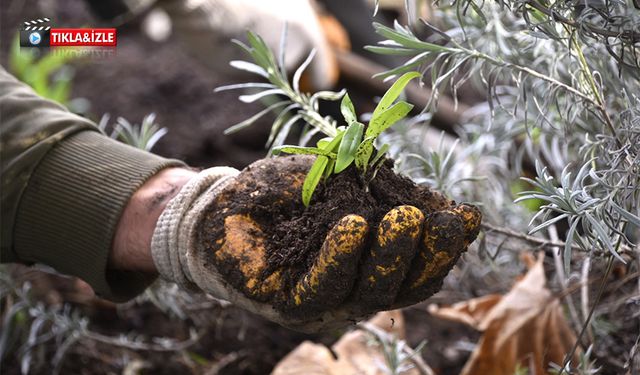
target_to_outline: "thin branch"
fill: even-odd
[[[119,338],[107,336],[94,332],[87,331],[80,334],[85,338],[105,344],[125,348],[136,351],[138,350],[164,352],[172,352],[185,350],[197,342],[201,339],[202,334],[192,334],[190,338],[186,340],[178,342],[174,342],[171,340],[170,345],[166,345],[155,343],[139,342],[128,340],[118,337]]]
[[[490,232],[494,232],[499,233],[505,235],[509,237],[517,238],[531,243],[534,243],[542,247],[548,247],[552,248],[557,247],[563,248],[566,244],[566,243],[562,241],[553,241],[542,238],[532,236],[524,233],[511,230],[506,228],[483,222],[481,226],[485,231]],[[579,246],[574,244],[572,247],[574,249],[580,250]]]
[[[479,58],[487,61],[497,66],[508,68],[513,68],[513,69],[527,74],[547,82],[564,90],[578,97],[591,104],[597,108],[601,107],[599,102],[593,98],[577,89],[554,78],[527,67],[497,59],[491,56],[476,50],[472,50],[459,46],[462,52],[476,58]]]
[[[494,232],[502,234],[506,236],[519,239],[539,245],[541,247],[546,247],[550,248],[557,247],[564,247],[566,243],[563,241],[554,241],[536,237],[520,232],[511,230],[507,228],[496,226],[489,223],[483,222],[480,227],[486,231],[484,232]],[[629,246],[620,244],[619,249],[619,254],[626,254],[635,259],[636,258],[640,259],[640,251],[636,254]],[[583,250],[578,244],[572,244],[570,248],[577,250]]]
[[[567,18],[556,12],[542,5],[535,1],[528,1],[527,4],[537,10],[556,21],[576,29],[583,27],[587,29],[591,32],[607,38],[613,37],[629,43],[635,43],[640,41],[640,34],[632,30],[627,30],[619,32],[614,31],[601,28],[586,22],[579,24],[574,20]]]
[[[564,291],[568,289],[568,280],[564,271],[566,265],[563,264],[563,259],[560,255],[561,250],[564,247],[553,247],[552,250],[554,262],[560,285]],[[572,295],[569,293],[565,295],[565,301],[569,309],[569,314],[575,329],[577,329],[582,326],[582,322],[579,318]],[[558,235],[556,225],[550,225],[548,228],[548,232],[550,237],[554,242],[558,242]]]

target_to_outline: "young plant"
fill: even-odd
[[[380,134],[409,113],[414,106],[404,101],[395,102],[407,84],[413,79],[422,76],[417,72],[409,72],[400,77],[384,95],[375,109],[367,126],[358,121],[354,107],[345,90],[339,92],[321,91],[311,95],[301,92],[299,82],[304,71],[316,54],[313,50],[293,75],[293,83],[290,85],[284,65],[285,27],[278,60],[261,37],[251,32],[247,33],[248,45],[238,41],[234,41],[253,58],[253,62],[243,61],[233,61],[229,63],[235,68],[253,73],[267,79],[270,83],[258,82],[229,85],[217,88],[216,92],[234,89],[258,90],[250,94],[242,95],[238,98],[245,103],[270,99],[270,103],[265,109],[253,116],[227,129],[225,133],[235,132],[251,125],[257,120],[271,111],[278,112],[273,124],[267,145],[275,153],[304,154],[317,155],[316,160],[308,174],[303,185],[302,201],[307,207],[318,184],[332,175],[344,171],[354,162],[362,177],[370,176],[374,178],[378,169],[389,146],[384,144],[374,156],[374,142]],[[319,100],[337,100],[342,98],[341,111],[347,126],[337,126],[337,122],[329,116],[322,116],[319,112]],[[299,146],[283,145],[291,127],[302,120],[306,125]],[[316,147],[305,147],[309,140],[317,133],[323,133],[326,137],[317,142]]]
[[[117,120],[110,133],[110,137],[118,140],[126,144],[146,151],[150,151],[160,139],[166,135],[168,131],[166,128],[162,127],[155,122],[156,115],[153,112],[144,117],[141,124],[132,124],[124,118],[120,117]],[[110,116],[106,113],[101,119],[98,125],[99,129],[106,133],[109,126],[109,122]]]
[[[382,163],[384,155],[389,147],[388,143],[381,146],[374,157],[374,142],[380,134],[398,121],[407,116],[414,106],[404,101],[395,102],[405,87],[411,80],[420,76],[419,72],[409,72],[400,77],[384,95],[375,109],[367,126],[358,121],[354,107],[348,94],[344,94],[341,104],[341,111],[348,127],[339,127],[337,134],[333,137],[324,138],[317,142],[317,147],[289,146],[280,146],[273,149],[275,153],[283,152],[291,154],[305,154],[318,155],[304,182],[302,192],[302,199],[305,206],[309,205],[314,191],[321,180],[325,180],[334,174],[340,173],[354,163],[363,179],[369,176],[372,180]]]
[[[337,122],[328,116],[319,115],[319,100],[334,101],[340,99],[345,92],[320,91],[312,95],[300,91],[300,80],[305,70],[311,62],[315,54],[314,49],[294,74],[291,84],[284,66],[285,57],[284,52],[285,48],[286,28],[284,29],[281,46],[281,50],[277,59],[273,53],[261,37],[249,31],[247,35],[248,45],[236,40],[233,41],[242,48],[254,61],[231,61],[230,65],[237,69],[256,74],[269,82],[253,82],[229,85],[216,88],[215,92],[230,90],[252,90],[249,94],[239,96],[239,100],[246,103],[251,103],[259,100],[268,103],[265,109],[245,120],[232,126],[226,130],[224,134],[230,134],[246,128],[270,112],[278,113],[272,126],[270,135],[267,142],[267,147],[273,147],[282,145],[294,125],[302,121],[306,124],[299,144],[305,145],[316,133],[321,133],[334,138],[337,134]]]

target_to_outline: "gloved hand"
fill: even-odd
[[[314,158],[296,156],[264,159],[252,164],[241,173],[231,168],[219,167],[206,170],[187,184],[169,204],[159,219],[152,241],[152,256],[161,276],[193,290],[202,290],[293,329],[309,332],[346,325],[379,311],[411,305],[427,298],[440,288],[443,279],[478,232],[481,216],[477,208],[467,205],[452,206],[442,195],[434,193],[433,197],[448,208],[425,215],[413,206],[398,206],[386,214],[377,228],[371,228],[365,219],[357,215],[346,215],[329,231],[311,267],[293,284],[285,282],[282,269],[269,269],[266,251],[273,233],[265,233],[258,222],[266,218],[275,220],[279,213],[301,205],[301,186]],[[279,176],[276,186],[264,176]],[[261,211],[260,218],[252,216]],[[369,231],[375,231],[373,236],[368,236]]]
[[[261,36],[273,51],[279,51],[281,35],[285,22],[288,26],[288,36],[286,42],[285,66],[288,72],[293,72],[315,47],[316,55],[308,69],[310,82],[314,91],[330,88],[336,82],[338,75],[337,61],[326,39],[322,27],[309,0],[163,0],[158,3],[170,16],[175,34],[196,57],[209,68],[221,72],[230,72],[229,60],[246,60],[247,56],[236,46],[229,42],[233,39],[245,40],[247,30],[251,30]]]

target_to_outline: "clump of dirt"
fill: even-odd
[[[386,213],[396,206],[411,205],[420,209],[425,215],[451,207],[456,203],[425,187],[416,185],[409,179],[394,172],[392,160],[386,160],[373,179],[368,176],[363,178],[353,166],[318,186],[308,207],[303,206],[301,199],[301,185],[313,161],[312,157],[290,156],[258,161],[243,170],[234,183],[224,190],[209,209],[199,231],[203,241],[215,252],[219,249],[217,240],[224,237],[224,219],[231,215],[243,214],[250,216],[267,236],[265,243],[267,258],[266,276],[277,269],[283,269],[285,290],[289,290],[312,265],[329,230],[343,217],[350,214],[356,214],[365,218],[369,224],[369,241],[375,235],[378,225]],[[235,265],[229,265],[229,274],[225,277],[236,286],[243,285],[243,276],[233,270]]]
[[[264,222],[265,230],[273,235],[267,245],[269,265],[271,269],[283,268],[288,270],[287,277],[289,282],[295,282],[311,267],[328,231],[343,217],[350,214],[356,214],[366,218],[370,228],[369,238],[373,237],[380,222],[386,213],[393,208],[402,205],[411,205],[420,209],[425,215],[444,208],[453,203],[448,201],[438,194],[425,187],[416,185],[409,179],[394,172],[392,160],[386,160],[373,180],[368,185],[353,165],[343,172],[330,178],[326,184],[320,184],[314,195],[310,207],[301,206],[291,213],[291,218],[278,222]]]

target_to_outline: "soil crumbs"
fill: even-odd
[[[285,284],[288,288],[295,284],[304,273],[311,268],[327,234],[334,225],[343,217],[350,214],[360,215],[368,221],[370,229],[367,241],[371,241],[377,231],[378,225],[389,210],[401,205],[410,205],[418,207],[426,216],[453,203],[425,187],[417,185],[408,178],[397,174],[392,170],[393,162],[387,159],[373,180],[366,187],[363,179],[353,165],[340,174],[332,176],[329,183],[319,185],[314,194],[311,204],[306,208],[301,204],[289,213],[289,217],[280,218],[276,221],[272,220],[261,223],[266,233],[273,233],[267,244],[268,263],[270,271],[279,268],[288,269],[285,273]]]

